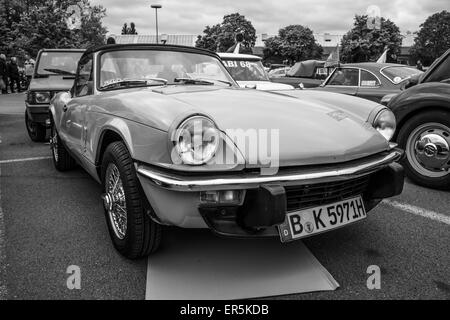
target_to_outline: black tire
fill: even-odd
[[[145,257],[156,251],[161,244],[162,227],[151,219],[146,212],[151,209],[146,199],[137,177],[132,159],[126,147],[123,142],[112,142],[106,149],[102,161],[101,171],[104,190],[105,194],[108,194],[107,173],[108,168],[112,163],[118,170],[125,197],[126,211],[126,233],[120,238],[116,232],[116,228],[113,224],[111,216],[105,205],[105,214],[111,239],[116,249],[124,256],[130,259],[137,259]]]
[[[52,121],[51,128],[51,132],[50,143],[52,154],[53,162],[56,169],[61,172],[68,171],[76,167],[76,162],[68,152],[61,140]]]
[[[33,122],[29,117],[27,111],[25,111],[25,123],[28,134],[32,141],[37,142],[42,142],[46,140],[46,129],[44,125],[37,123]]]
[[[430,188],[446,190],[450,189],[450,170],[447,175],[437,177],[432,177],[425,174],[421,173],[417,167],[413,162],[411,152],[408,153],[407,148],[409,139],[414,139],[415,130],[429,123],[436,123],[444,126],[450,129],[450,112],[438,110],[434,110],[418,114],[409,119],[399,130],[397,141],[400,147],[405,150],[406,155],[402,163],[405,169],[407,176],[413,181],[419,185]],[[449,141],[450,137],[447,137],[447,141]]]

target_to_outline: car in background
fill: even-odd
[[[312,99],[297,99],[284,94],[242,89],[235,82],[216,53],[193,47],[152,44],[130,44],[126,45],[107,45],[88,49],[80,59],[74,84],[70,92],[59,93],[50,104],[51,124],[51,149],[55,168],[60,171],[70,170],[78,163],[103,186],[103,205],[110,236],[116,249],[127,258],[140,258],[156,251],[161,241],[162,226],[175,226],[183,228],[207,228],[222,236],[246,238],[275,237],[287,242],[333,230],[365,219],[367,215],[382,199],[401,194],[403,186],[403,170],[397,162],[404,153],[389,142],[395,129],[395,119],[389,108],[370,102],[360,105],[360,100],[342,95],[332,104]],[[311,96],[325,96],[334,94],[307,92]]]
[[[289,85],[276,83],[271,82],[262,64],[260,57],[246,54],[224,53],[218,53],[225,66],[239,86],[243,88],[251,88],[264,91],[292,90],[294,87]]]
[[[406,156],[403,162],[408,177],[419,185],[440,189],[450,189],[450,49],[435,61],[427,71],[419,76],[413,77],[406,85],[407,89],[394,96],[387,96],[383,100],[394,113],[397,119],[397,132],[395,138],[400,147],[405,150]]]
[[[423,73],[414,67],[396,64],[376,63],[356,63],[342,65],[334,70],[325,82],[313,90],[319,90],[340,93],[354,96],[374,101],[380,103],[384,96],[390,94],[399,93],[407,80],[414,76]]]
[[[292,68],[288,67],[280,67],[282,68],[278,68],[270,70],[268,73],[269,78],[285,77],[287,74],[287,72]]]
[[[72,87],[78,61],[84,51],[83,49],[44,49],[39,51],[37,57],[33,76],[30,82],[25,103],[26,104],[25,119],[26,128],[29,136],[33,141],[37,142],[44,141],[46,137],[46,121],[49,119],[48,114],[48,109],[51,99],[59,92],[68,91]]]
[[[299,62],[295,64],[288,72],[287,70],[286,76],[278,77],[271,77],[270,79],[274,82],[292,85],[296,88],[312,88],[317,87],[323,83],[323,82],[328,76],[332,69],[325,67],[325,61],[310,60],[306,60],[308,61]]]

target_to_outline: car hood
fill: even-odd
[[[104,95],[102,103],[118,116],[149,125],[167,131],[178,124],[187,117],[194,114],[203,114],[209,116],[216,124],[221,131],[243,130],[249,134],[263,135],[263,130],[268,130],[270,138],[271,131],[279,137],[278,150],[280,166],[288,166],[333,163],[349,161],[384,151],[388,149],[388,143],[365,119],[317,100],[305,97],[301,100],[287,95],[244,89],[191,86],[172,86],[158,89],[150,88],[123,90],[119,93],[110,92]],[[246,142],[229,136],[247,160]]]
[[[270,81],[237,81],[240,87],[245,88],[247,88],[247,86],[256,86],[256,90],[268,91],[289,90],[293,90],[294,88],[293,86],[285,84],[272,82]]]
[[[56,75],[51,75],[51,76],[40,78],[33,78],[30,84],[29,90],[34,91],[69,91],[73,85],[74,81],[74,78],[68,78],[64,76]]]

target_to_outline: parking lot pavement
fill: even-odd
[[[49,145],[32,143],[27,136],[23,120],[23,106],[17,101],[10,102],[12,107],[5,106],[4,95],[0,98],[0,252],[0,298],[25,299],[145,299],[146,260],[129,261],[117,254],[110,241],[100,199],[101,187],[81,169],[66,173],[60,173],[55,170],[50,159],[10,162],[4,160],[49,157]],[[278,297],[284,299],[450,299],[450,225],[388,203],[381,205],[369,215],[367,220],[345,228],[311,238],[304,241],[309,249],[340,284],[340,288],[332,292],[304,294]],[[450,193],[422,188],[406,182],[404,194],[394,199],[397,204],[403,204],[448,217],[449,213]],[[70,265],[79,266],[81,271],[81,290],[69,290],[65,282],[69,276],[66,272]],[[369,290],[366,284],[368,277],[367,270],[372,264],[381,268],[381,290]],[[165,246],[163,241],[163,250],[177,250],[176,247]]]

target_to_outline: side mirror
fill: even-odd
[[[63,103],[66,104],[72,99],[72,95],[70,91],[66,91],[68,92],[63,92],[60,94],[60,98]]]
[[[407,89],[418,84],[420,77],[420,75],[415,75],[413,76],[407,80],[407,81],[404,86],[404,89]]]

